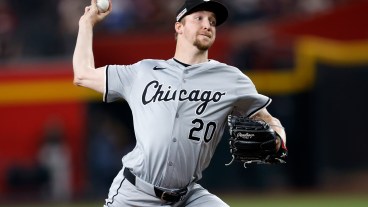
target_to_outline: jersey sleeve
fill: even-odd
[[[124,99],[126,100],[129,96],[132,86],[137,75],[139,66],[139,61],[138,63],[131,65],[108,65],[106,69],[106,84],[105,91],[103,99],[104,102],[111,102],[119,100]]]
[[[270,104],[272,100],[268,97],[264,95],[258,93],[255,86],[249,77],[248,77],[242,73],[241,73],[238,79],[237,84],[236,90],[235,92],[238,98],[236,102],[235,103],[236,110],[240,112],[245,116],[250,117],[257,113],[261,109],[266,107]]]

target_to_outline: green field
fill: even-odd
[[[241,199],[232,197],[225,197],[223,198],[230,206],[235,207],[241,207],[245,206],[256,207],[364,207],[368,207],[368,196],[362,195],[319,195],[315,194],[311,195],[310,194],[306,195],[304,194],[302,195],[289,195],[267,196],[269,195],[250,197],[245,197]]]
[[[231,207],[243,207],[247,206],[254,207],[368,207],[368,196],[362,194],[358,195],[332,194],[315,194],[297,194],[275,195],[270,195],[264,194],[251,196],[249,195],[239,196],[241,195],[233,196],[220,196],[223,200],[227,202]],[[68,207],[102,207],[103,201],[97,202],[86,202],[62,204],[47,203],[39,204],[12,204],[0,205],[0,207]]]

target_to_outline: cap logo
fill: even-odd
[[[183,15],[187,12],[187,9],[186,8],[180,12],[177,16],[176,20],[179,21]],[[206,0],[204,1],[208,1],[210,0]]]

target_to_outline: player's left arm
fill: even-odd
[[[286,144],[286,134],[284,128],[279,120],[271,115],[267,110],[266,108],[263,108],[251,117],[251,118],[259,120],[263,120],[267,123],[268,123],[271,128],[279,135],[285,146]],[[277,149],[279,149],[281,145],[281,139],[277,144]]]

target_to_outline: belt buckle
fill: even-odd
[[[182,200],[183,199],[183,195],[181,195],[175,192],[169,191],[163,191],[163,192],[160,198],[162,201],[171,202],[177,202]],[[174,200],[176,201],[171,200],[173,199],[167,198],[165,197],[167,196],[171,196],[179,198]]]

